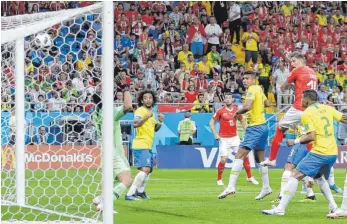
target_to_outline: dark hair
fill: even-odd
[[[314,102],[317,102],[318,100],[318,95],[316,91],[314,90],[305,90],[303,93],[303,98],[305,98],[309,99]]]
[[[224,95],[225,96],[229,95],[233,97],[233,94],[230,92],[225,92]]]
[[[142,101],[145,94],[151,94],[153,98],[153,107],[157,102],[156,93],[154,91],[147,89],[145,90],[140,92],[137,99],[138,105],[139,107],[143,106],[143,105]]]
[[[341,86],[336,87],[340,90],[341,93],[343,91],[343,87]]]
[[[204,98],[204,94],[203,93],[199,93],[198,96],[198,97],[203,96]]]

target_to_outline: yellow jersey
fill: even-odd
[[[136,137],[133,139],[132,146],[135,149],[147,149],[151,150],[152,149],[153,139],[154,141],[155,126],[157,123],[154,117],[153,115],[152,117],[147,120],[146,121],[143,125],[135,129],[137,130]],[[136,110],[134,116],[134,120],[142,119],[147,116],[148,112],[149,113],[148,109],[142,106]]]
[[[326,105],[316,103],[309,106],[304,112],[301,117],[301,121],[305,128],[305,133],[315,132],[315,138],[311,152],[322,155],[338,155],[338,150],[334,134],[334,120],[340,121],[342,117],[342,113],[336,111],[333,107]]]
[[[345,22],[345,16],[341,15],[340,16],[334,15],[332,17],[334,20],[335,24],[338,24],[338,20],[341,19],[343,19],[341,20]]]
[[[282,8],[284,16],[286,17],[291,16],[292,11],[294,10],[294,6],[293,5],[287,6],[288,5],[284,5],[280,8]]]
[[[258,85],[251,85],[247,90],[246,96],[246,100],[249,99],[253,100],[253,104],[251,110],[246,113],[247,122],[248,126],[252,126],[259,125],[266,123],[265,114],[265,107],[264,103],[266,99],[266,97],[263,92],[262,88]]]
[[[77,70],[80,71],[84,71],[88,70],[88,65],[92,63],[91,59],[88,58],[83,61],[83,59],[78,61],[77,64]]]
[[[316,18],[317,17],[319,21],[319,25],[322,26],[328,25],[327,24],[327,16],[325,15],[316,14]]]
[[[177,58],[178,56],[177,60],[180,62],[183,62],[187,60],[189,54],[193,55],[194,54],[190,51],[189,50],[186,54],[183,50],[179,52]]]
[[[188,72],[192,71],[195,63],[193,60],[193,62],[189,62],[186,60],[182,62],[185,64],[186,70],[190,71]]]
[[[253,32],[250,34],[248,33],[250,32],[244,32],[242,36],[242,40],[243,42],[246,41],[246,50],[251,51],[258,51],[257,42],[258,42],[257,40],[259,39],[257,34],[254,32]],[[250,35],[251,35],[253,38],[246,40]]]
[[[263,65],[265,64],[260,63],[258,66],[258,68],[260,71],[260,76],[265,77],[269,77],[270,75],[271,70],[271,66],[267,64]]]
[[[344,73],[343,76],[338,75],[336,76],[335,77],[336,81],[337,79],[338,85],[343,86],[344,86],[345,80],[347,80],[346,76],[347,77]]]
[[[209,61],[206,62],[208,63],[204,64],[201,60],[198,64],[198,67],[199,71],[203,72],[207,74],[209,74],[213,66],[211,62]]]

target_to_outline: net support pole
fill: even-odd
[[[114,85],[113,76],[113,54],[114,26],[113,3],[112,1],[103,1],[103,21],[102,44],[102,59],[103,63],[102,72],[102,103],[103,107],[102,112],[103,116],[102,125],[102,150],[103,160],[102,175],[104,208],[103,215],[103,222],[106,224],[114,223],[113,219],[113,150],[114,140],[113,131],[114,126],[113,113],[113,89]]]
[[[25,149],[25,136],[26,132],[25,127],[25,104],[24,81],[25,74],[24,73],[25,69],[24,60],[25,56],[24,47],[24,38],[20,38],[16,40],[15,66],[15,102],[16,129],[15,143],[16,153],[16,201],[19,206],[25,206],[25,161],[24,157]]]

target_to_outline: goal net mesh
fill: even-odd
[[[2,18],[2,32],[15,33],[14,40],[1,44],[2,59],[1,64],[2,68],[1,107],[2,144],[1,149],[1,220],[5,223],[11,222],[18,223],[24,220],[37,222],[55,220],[70,222],[94,223],[101,219],[96,216],[95,208],[91,203],[94,197],[101,194],[102,189],[101,156],[99,140],[93,115],[94,107],[92,100],[92,94],[98,94],[102,97],[101,91],[102,53],[101,45],[102,37],[102,21],[101,6],[97,4],[84,8],[32,15],[26,15],[6,18]],[[15,39],[25,37],[25,78],[25,135],[25,206],[18,206],[16,195],[16,147],[15,84],[16,73],[15,54],[16,50]]]

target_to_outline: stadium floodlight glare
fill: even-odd
[[[102,150],[113,144],[113,75],[113,55],[114,25],[113,2],[100,2],[87,7],[50,12],[5,17],[1,17],[1,30],[2,66],[3,70],[2,79],[9,83],[8,100],[1,102],[7,112],[2,112],[1,122],[2,130],[1,163],[1,217],[2,223],[34,223],[54,221],[58,223],[113,223],[113,150]],[[30,100],[30,90],[39,84],[31,82],[26,71],[25,58],[29,56],[34,69],[44,73],[46,68],[56,64],[61,67],[55,75],[60,76],[63,65],[55,60],[66,61],[69,55],[73,57],[73,62],[77,62],[82,56],[83,52],[87,52],[93,62],[95,58],[101,58],[98,65],[100,69],[100,83],[101,87],[98,92],[102,96],[103,108],[103,131],[102,140],[97,137],[93,123],[92,116],[89,112],[76,113],[48,110],[38,112],[34,110],[33,104]],[[102,216],[98,215],[91,201],[102,191],[104,198],[104,210]],[[52,34],[52,46],[35,44],[35,36],[42,34]],[[45,142],[40,142],[36,136],[41,125],[47,132]],[[78,99],[89,96],[78,90],[75,96],[76,102],[84,104]],[[46,88],[51,92],[54,87],[52,83]],[[45,82],[44,75],[40,81],[41,88]],[[87,39],[88,33],[93,33],[93,39]],[[45,103],[45,107],[52,107]],[[70,106],[66,104],[63,109]],[[64,106],[58,103],[58,107]]]

